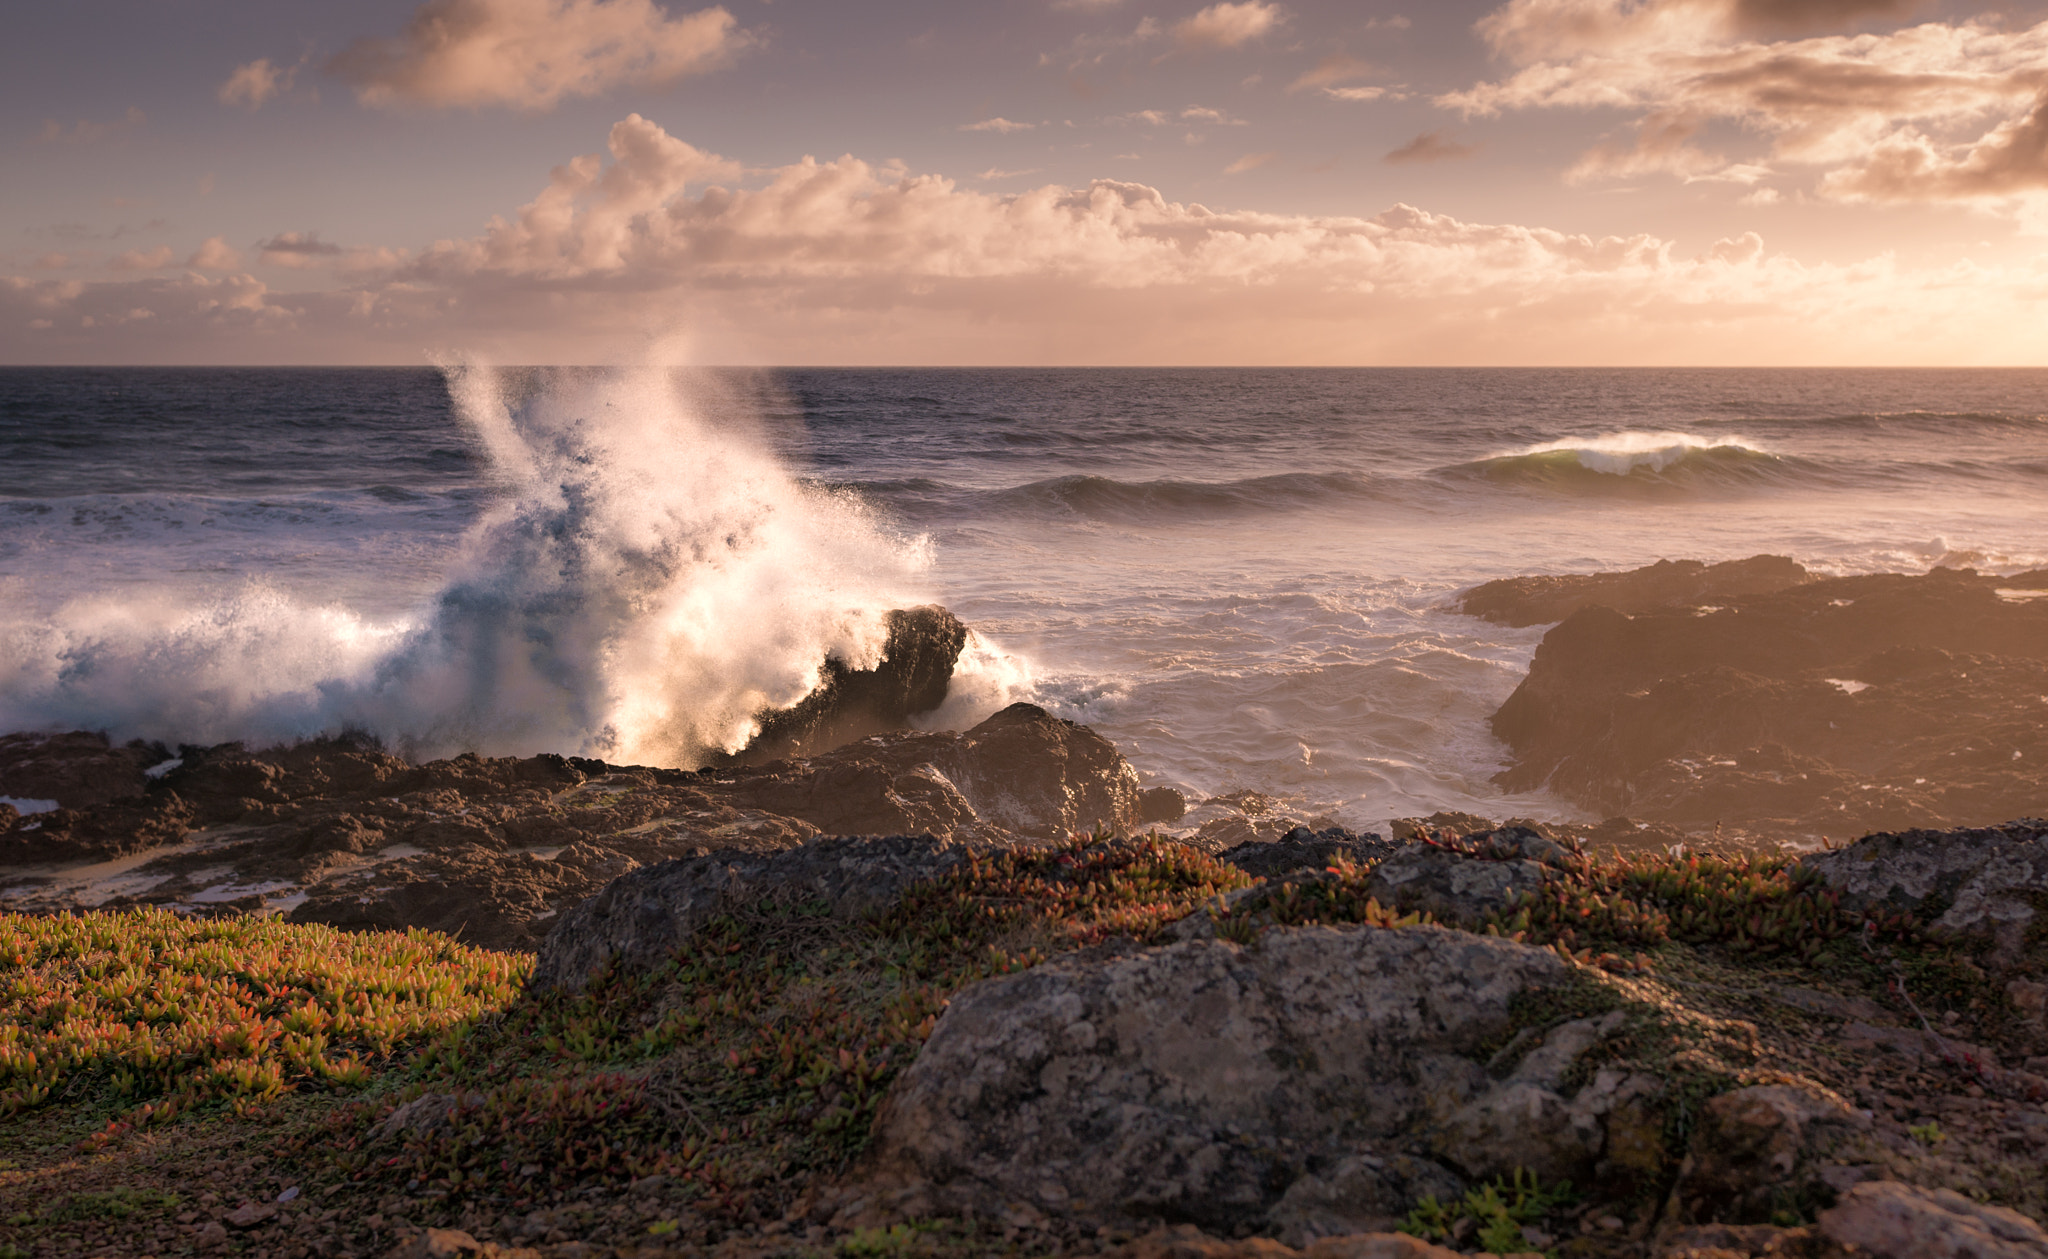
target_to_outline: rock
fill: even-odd
[[[1842,849],[1805,856],[1801,863],[1821,874],[1850,910],[1901,910],[1924,916],[1939,911],[1932,924],[1940,929],[1994,940],[2009,957],[2017,954],[2048,898],[2048,821],[2027,817],[2001,826],[1948,831],[1920,830],[1869,835]]]
[[[1523,827],[1511,827],[1467,837],[1467,850],[1417,842],[1405,845],[1379,863],[1367,879],[1368,895],[1403,912],[1424,912],[1450,924],[1471,925],[1549,882],[1553,870],[1566,867],[1574,855],[1562,845]]]
[[[1355,865],[1366,865],[1385,857],[1398,849],[1374,833],[1360,834],[1336,827],[1313,831],[1306,827],[1295,827],[1277,840],[1247,842],[1220,853],[1219,858],[1257,877],[1273,878],[1298,870],[1322,870],[1341,859]]]
[[[1171,787],[1157,787],[1141,791],[1138,798],[1136,821],[1140,824],[1171,824],[1179,821],[1186,815],[1188,808],[1187,800],[1183,793]]]
[[[1577,973],[1550,951],[1433,927],[1394,930],[1310,927],[1268,930],[1251,949],[1221,941],[1194,941],[1104,958],[1070,956],[957,993],[919,1056],[893,1086],[877,1118],[870,1174],[881,1182],[924,1184],[943,1208],[975,1213],[1017,1203],[1049,1215],[1127,1223],[1174,1218],[1223,1232],[1278,1231],[1284,1241],[1387,1227],[1424,1192],[1446,1197],[1461,1189],[1456,1167],[1488,1165],[1492,1157],[1462,1141],[1445,1123],[1502,1087],[1482,1067],[1487,1047],[1511,1027],[1510,1002],[1564,984]]]
[[[203,1251],[211,1251],[224,1246],[228,1238],[227,1230],[219,1220],[213,1220],[200,1227],[193,1236],[193,1241],[196,1248]]]
[[[2048,1232],[2016,1211],[1978,1203],[1950,1190],[1921,1188],[1887,1180],[1851,1186],[1837,1205],[1820,1214],[1819,1229],[1825,1237],[1880,1259],[2048,1259]]]
[[[1296,1255],[1304,1259],[1460,1259],[1458,1253],[1403,1233],[1369,1233],[1317,1238],[1300,1251],[1269,1238],[1256,1237],[1231,1241],[1207,1235],[1193,1225],[1183,1225],[1155,1230],[1122,1246],[1104,1253],[1117,1259],[1295,1259]]]
[[[1497,826],[1493,821],[1476,815],[1455,811],[1438,811],[1425,818],[1395,818],[1390,824],[1390,831],[1396,841],[1404,842],[1425,838],[1433,838],[1446,834],[1455,837],[1494,830]]]
[[[272,1204],[249,1202],[243,1204],[222,1217],[222,1223],[239,1230],[252,1229],[276,1216],[277,1208]]]
[[[580,990],[591,975],[614,961],[631,973],[658,967],[709,919],[731,904],[820,900],[828,903],[835,918],[851,918],[892,904],[911,883],[937,877],[969,858],[966,846],[930,836],[878,838],[825,839],[776,853],[719,854],[671,861],[618,878],[563,917],[541,944],[529,990]]]
[[[1560,622],[1583,607],[1602,606],[1628,613],[1673,606],[1692,607],[1745,595],[1768,594],[1813,580],[1804,567],[1785,557],[1763,555],[1709,565],[1696,561],[1662,561],[1630,572],[1556,576],[1529,576],[1490,581],[1465,592],[1458,600],[1458,611],[1486,620],[1517,627]]]
[[[1970,825],[2038,810],[2048,781],[2048,731],[2037,696],[2048,692],[2048,599],[2006,599],[1997,592],[2020,580],[1941,568],[1923,576],[1882,575],[1809,581],[1773,593],[1735,596],[1707,614],[1693,607],[1650,608],[1631,615],[1603,606],[1582,607],[1546,634],[1525,680],[1495,714],[1491,726],[1515,756],[1496,780],[1507,791],[1549,788],[1581,807],[1693,829],[1725,824],[1760,832],[1847,836],[1913,827]]]
[[[1672,1194],[1688,1220],[1764,1224],[1783,1209],[1801,1216],[1834,1197],[1824,1175],[1827,1168],[1857,1161],[1858,1139],[1871,1131],[1870,1115],[1810,1089],[1788,1085],[1756,1085],[1720,1095],[1706,1103]]]
[[[404,930],[414,927],[443,932],[480,948],[532,949],[560,909],[581,900],[624,869],[606,869],[593,876],[564,863],[543,860],[534,856],[475,849],[422,855],[351,870],[322,882],[287,918],[294,923],[319,923],[347,930]]]
[[[0,737],[0,797],[54,801],[62,808],[83,809],[143,795],[150,782],[144,771],[169,758],[165,749],[137,742],[114,749],[104,734],[80,731],[60,734],[12,734]]]
[[[722,765],[758,765],[785,758],[816,755],[869,735],[906,728],[912,716],[937,709],[947,697],[951,675],[967,636],[966,626],[943,607],[929,605],[886,612],[888,636],[881,661],[871,669],[852,669],[836,657],[827,657],[822,679],[810,695],[792,708],[761,714],[759,731],[742,752],[712,761]]]

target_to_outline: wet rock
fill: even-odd
[[[1461,595],[1457,605],[1460,612],[1494,622],[1518,627],[1560,622],[1583,607],[1602,606],[1627,613],[1674,606],[1692,607],[1740,596],[1772,593],[1813,580],[1811,574],[1788,557],[1763,555],[1708,565],[1699,561],[1663,561],[1624,573],[1517,577],[1487,582]]]
[[[84,809],[142,795],[151,781],[144,772],[168,758],[163,748],[137,742],[121,748],[112,747],[104,734],[81,731],[57,734],[12,734],[0,737],[0,797],[53,802],[66,809]]]
[[[1400,911],[1428,913],[1447,923],[1470,925],[1514,902],[1521,895],[1538,889],[1576,858],[1570,849],[1525,827],[1510,827],[1469,836],[1457,848],[1417,842],[1404,845],[1379,863],[1368,878],[1367,891],[1373,898]]]
[[[1141,824],[1171,824],[1179,821],[1186,815],[1188,808],[1186,797],[1176,789],[1168,787],[1158,787],[1141,791],[1138,799],[1136,821]]]
[[[1355,865],[1366,865],[1390,855],[1399,848],[1374,833],[1359,834],[1337,826],[1316,831],[1299,825],[1276,840],[1247,842],[1220,853],[1219,858],[1259,878],[1274,878],[1299,870],[1323,870],[1340,860]]]
[[[1841,849],[1806,856],[1801,863],[1816,871],[1841,895],[1843,906],[1854,910],[1890,909],[1932,916],[1937,928],[1995,940],[2009,957],[2017,954],[2048,898],[2048,821],[2028,818],[1993,827],[1940,831],[1923,829],[1868,835]]]
[[[742,752],[712,763],[750,765],[822,753],[868,735],[906,728],[911,717],[937,709],[945,700],[953,670],[968,635],[965,625],[943,607],[930,605],[886,612],[888,636],[881,661],[871,669],[853,669],[836,657],[826,659],[821,683],[795,707],[761,715],[759,732]]]
[[[1401,842],[1447,835],[1453,837],[1496,830],[1496,823],[1486,818],[1458,811],[1438,811],[1424,818],[1395,818],[1390,824],[1390,831],[1394,840]]]
[[[1485,1046],[1510,1028],[1510,1001],[1566,983],[1572,969],[1548,951],[1440,929],[1272,929],[1255,948],[1199,940],[1102,959],[1069,958],[976,985],[956,995],[920,1055],[892,1089],[876,1122],[872,1174],[881,1180],[922,1184],[945,1207],[974,1213],[1017,1202],[1050,1215],[1129,1222],[1168,1217],[1224,1232],[1273,1231],[1293,1243],[1317,1233],[1385,1228],[1423,1192],[1446,1196],[1460,1188],[1457,1167],[1488,1165],[1492,1158],[1461,1138],[1445,1123],[1502,1086],[1484,1071]]]
[[[1888,1180],[1851,1186],[1837,1205],[1819,1215],[1820,1232],[1831,1240],[1878,1259],[2048,1259],[2048,1232],[2016,1211],[1978,1203],[1950,1190],[1927,1189]]]
[[[615,879],[561,918],[541,945],[529,988],[579,990],[593,973],[614,962],[629,972],[657,967],[709,919],[733,905],[822,900],[836,917],[851,918],[893,903],[911,883],[936,877],[967,859],[971,851],[962,844],[930,836],[825,839],[773,853],[726,853],[674,860]]]
[[[1515,763],[1495,779],[1507,790],[1552,789],[1582,807],[1699,830],[1721,823],[1751,830],[1847,836],[1919,826],[1955,826],[2037,811],[2048,776],[2048,731],[2037,696],[2048,692],[2048,600],[2006,598],[1998,592],[2031,583],[2048,584],[2048,573],[2003,579],[1943,568],[1920,577],[1888,575],[1810,581],[1770,594],[1736,596],[1712,611],[1677,606],[1626,614],[1607,607],[1583,607],[1546,634],[1527,677],[1493,718],[1493,729],[1514,751]]]
[[[1859,1141],[1872,1129],[1869,1113],[1851,1109],[1833,1097],[1793,1085],[1758,1085],[1716,1096],[1705,1106],[1673,1192],[1673,1201],[1687,1220],[1766,1224],[1779,1211],[1808,1216],[1815,1206],[1830,1203],[1835,1194],[1826,1177],[1831,1168],[1861,1161]]]

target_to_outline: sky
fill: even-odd
[[[733,0],[714,6],[648,0],[70,0],[11,12],[0,68],[0,364],[418,364],[452,357],[522,363],[971,364],[1405,364],[2048,365],[2048,3],[1993,9],[1945,0],[1022,0]]]

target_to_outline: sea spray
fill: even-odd
[[[855,498],[800,485],[729,415],[709,416],[666,369],[504,371],[463,364],[446,368],[449,394],[500,478],[501,495],[472,529],[446,582],[411,618],[372,624],[344,608],[308,606],[261,585],[194,607],[166,595],[75,600],[46,621],[8,628],[8,669],[0,678],[0,728],[103,728],[120,738],[268,741],[354,728],[412,756],[555,751],[658,764],[691,764],[708,750],[743,745],[761,708],[790,704],[811,690],[827,653],[864,668],[880,658],[886,609],[920,601],[928,544],[890,532]]]

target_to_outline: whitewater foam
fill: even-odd
[[[1721,452],[1751,455],[1769,455],[1763,447],[1736,434],[1712,438],[1677,431],[1620,431],[1587,438],[1564,438],[1498,454],[1496,459],[1514,459],[1550,455],[1568,456],[1586,470],[1624,477],[1644,469],[1659,474],[1698,454]]]
[[[737,749],[753,734],[756,712],[793,703],[814,688],[828,653],[860,668],[877,663],[886,640],[884,611],[921,600],[928,544],[889,532],[855,498],[799,485],[732,415],[710,416],[671,373],[657,369],[509,373],[458,364],[445,372],[459,414],[488,455],[503,492],[466,537],[460,557],[434,596],[408,616],[372,621],[341,605],[312,605],[256,580],[226,595],[196,600],[174,588],[74,598],[49,616],[4,627],[8,662],[0,674],[0,729],[102,728],[119,738],[269,741],[355,728],[411,756],[553,750],[659,764],[691,764],[711,749]]]

